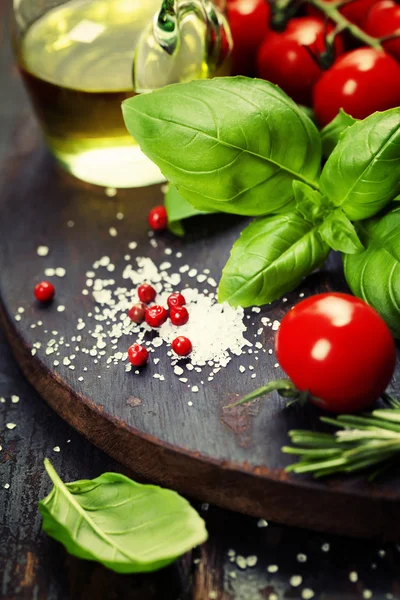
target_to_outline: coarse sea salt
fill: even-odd
[[[182,252],[173,253],[180,260],[172,265],[164,256],[157,265],[150,257],[136,254],[137,241],[131,241],[127,244],[133,255],[125,253],[127,249],[121,249],[121,261],[111,262],[110,256],[102,256],[82,270],[85,275],[82,294],[89,297],[85,309],[72,307],[71,312],[75,314],[76,335],[69,339],[54,330],[51,339],[43,343],[43,354],[58,357],[53,366],[74,370],[74,364],[77,354],[96,365],[103,363],[107,369],[121,366],[128,373],[140,375],[146,372],[132,369],[128,361],[127,349],[134,342],[143,344],[151,355],[151,361],[155,366],[161,358],[168,358],[172,369],[162,375],[151,373],[152,378],[162,382],[173,373],[181,383],[188,384],[189,391],[196,394],[205,382],[210,381],[236,357],[246,354],[257,354],[264,346],[258,341],[250,342],[248,338],[253,339],[267,334],[261,324],[276,329],[280,322],[261,316],[259,307],[253,308],[251,323],[246,320],[244,309],[218,303],[215,288],[217,283],[207,268],[193,268],[186,263]],[[151,284],[157,292],[156,303],[166,306],[168,296],[173,292],[180,291],[184,294],[189,315],[189,322],[179,327],[173,325],[169,319],[156,330],[145,323],[138,325],[132,322],[127,314],[132,305],[138,302],[137,287],[144,282]],[[171,343],[178,336],[185,336],[191,340],[193,349],[189,357],[184,358],[176,356],[171,349]],[[62,277],[66,270],[59,267],[50,271]],[[32,343],[32,353],[40,349],[41,343]],[[56,309],[59,314],[69,308],[59,304]],[[248,370],[239,363],[237,368],[243,375]],[[188,381],[188,377],[182,376],[189,371],[196,381]],[[171,256],[172,250],[165,247],[164,255]],[[251,333],[246,331],[249,325],[256,327]],[[149,234],[149,243],[155,242],[154,236]],[[81,373],[77,373],[78,382],[83,380]],[[87,366],[80,370],[89,370]],[[197,380],[197,374],[203,374]]]

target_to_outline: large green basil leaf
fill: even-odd
[[[322,147],[322,151],[325,158],[328,158],[336,146],[345,130],[358,121],[349,115],[341,108],[340,111],[336,117],[327,125],[321,130]]]
[[[293,212],[287,214],[255,219],[243,232],[232,248],[231,255],[223,271],[219,289],[219,302],[227,301],[234,306],[240,305],[244,307],[269,303],[295,288],[304,277],[323,264],[329,254],[329,248],[322,240],[315,226],[304,220],[300,214]]]
[[[255,216],[284,210],[293,202],[292,181],[300,180],[316,188],[320,170],[321,154],[320,134],[314,124],[296,104],[277,87],[265,81],[238,77],[225,77],[168,86],[154,92],[133,97],[123,103],[123,113],[127,128],[140,145],[145,154],[158,165],[165,176],[193,206],[202,211],[216,211]]]
[[[168,229],[174,234],[178,236],[183,236],[185,232],[182,222],[182,220],[195,216],[210,214],[209,212],[200,211],[195,208],[180,194],[175,186],[169,184],[165,197],[165,206],[168,216]]]
[[[383,216],[358,225],[359,235],[365,247],[365,251],[359,254],[344,256],[344,262],[345,274],[347,282],[354,294],[362,298],[377,310],[386,322],[396,337],[400,339],[400,207]]]
[[[38,504],[43,520],[43,530],[65,546],[69,553],[83,559],[94,560],[119,573],[149,572],[166,566],[183,554],[206,540],[207,536],[204,522],[187,501],[175,492],[155,486],[139,484],[122,475],[115,473],[106,473],[95,479],[64,484],[58,476],[50,462],[46,459],[45,466],[54,486],[49,495]]]
[[[351,220],[361,220],[375,215],[400,192],[400,107],[380,113],[375,113],[364,120],[356,123],[346,130],[330,156],[322,172],[320,182],[321,190],[336,206],[340,207]]]

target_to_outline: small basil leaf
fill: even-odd
[[[317,188],[321,161],[321,139],[317,128],[299,107],[277,87],[265,81],[240,77],[224,77],[168,86],[148,94],[138,95],[125,101],[122,108],[127,128],[147,156],[156,163],[167,178],[191,204],[201,211],[225,212],[254,216],[285,210],[293,201],[292,181],[297,179]]]
[[[323,157],[328,158],[339,141],[341,136],[347,128],[353,125],[357,120],[350,116],[341,108],[339,114],[326,126],[321,130],[322,145]]]
[[[169,185],[165,197],[165,205],[168,216],[168,227],[171,232],[178,236],[184,236],[185,231],[181,221],[188,218],[195,216],[209,214],[208,212],[200,211],[193,207],[178,191],[175,186]]]
[[[351,220],[359,220],[368,218],[376,214],[400,192],[400,107],[380,113],[374,113],[363,121],[359,121],[346,130],[327,161],[321,175],[321,192],[330,198],[335,205],[341,208]]]
[[[54,486],[49,495],[38,504],[43,520],[43,531],[63,544],[69,553],[83,559],[94,560],[119,573],[150,572],[168,565],[183,554],[206,540],[207,536],[204,522],[187,501],[175,492],[152,485],[139,484],[124,476],[116,473],[106,473],[95,479],[63,484],[50,462],[46,459],[45,466]]]
[[[359,230],[360,237],[365,247],[365,251],[359,254],[344,256],[344,262],[345,276],[348,284],[354,294],[360,297],[377,310],[392,331],[395,338],[400,338],[400,209],[398,208],[388,213],[383,217],[372,219],[360,225]]]
[[[283,294],[292,290],[312,271],[323,264],[329,254],[329,248],[322,240],[316,228],[295,212],[257,219],[250,224],[243,232],[232,248],[231,255],[223,271],[219,289],[219,302],[226,301],[235,306],[263,305],[277,299]]]
[[[316,224],[321,221],[326,214],[332,209],[332,205],[328,199],[319,192],[310,188],[310,186],[298,181],[293,181],[293,190],[296,202],[296,210],[308,221],[314,224]]]
[[[324,220],[318,230],[322,238],[333,250],[340,251],[344,253],[353,254],[358,253],[364,250],[356,231],[353,225],[343,212],[342,210],[338,209],[329,214]]]

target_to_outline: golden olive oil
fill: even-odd
[[[139,147],[128,134],[123,121],[121,109],[122,101],[133,95],[132,68],[135,49],[140,35],[160,7],[160,0],[71,0],[51,10],[33,23],[25,33],[19,49],[19,65],[44,131],[50,149],[65,168],[79,178],[100,185],[120,187],[130,187],[149,184],[162,179],[160,171],[140,151]]]

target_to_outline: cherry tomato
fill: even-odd
[[[317,57],[326,50],[325,39],[325,28],[324,23],[321,19],[313,17],[302,17],[291,19],[284,33],[271,32],[266,38],[258,53],[258,73],[260,77],[278,85],[298,103],[310,105],[312,101],[312,87],[321,76],[323,71],[308,52],[306,45]],[[337,56],[343,52],[343,41],[338,35],[335,44],[335,51]],[[328,33],[333,28],[330,24],[327,29]]]
[[[369,9],[375,4],[376,0],[354,0],[347,5],[341,8],[340,11],[348,20],[360,26],[364,25],[365,19]],[[308,9],[309,14],[321,16],[321,12],[317,9],[311,6]],[[325,0],[327,4],[337,0]]]
[[[365,31],[374,37],[379,38],[389,36],[394,34],[400,30],[400,5],[396,2],[392,0],[381,0],[374,5],[369,12],[364,27]],[[400,62],[400,36],[395,39],[383,43],[384,49]]]
[[[341,108],[356,119],[363,119],[376,111],[383,111],[400,105],[400,65],[386,52],[367,47],[363,47],[342,55],[330,69],[324,73],[314,87],[313,98],[313,105],[316,117],[320,125],[326,125],[336,116]]]
[[[355,412],[368,407],[383,393],[392,378],[396,357],[394,341],[387,326],[378,313],[363,301],[347,294],[337,293],[326,293],[313,296],[299,303],[284,317],[276,337],[276,351],[278,360],[281,366],[299,390],[304,391],[308,390],[312,395],[323,400],[324,404],[317,404],[330,412]]]
[[[228,19],[230,26],[234,45],[232,55],[232,70],[233,74],[246,75],[254,75],[257,52],[259,47],[269,31],[269,21],[270,13],[268,5],[265,0],[233,0],[228,4],[227,11]]]

